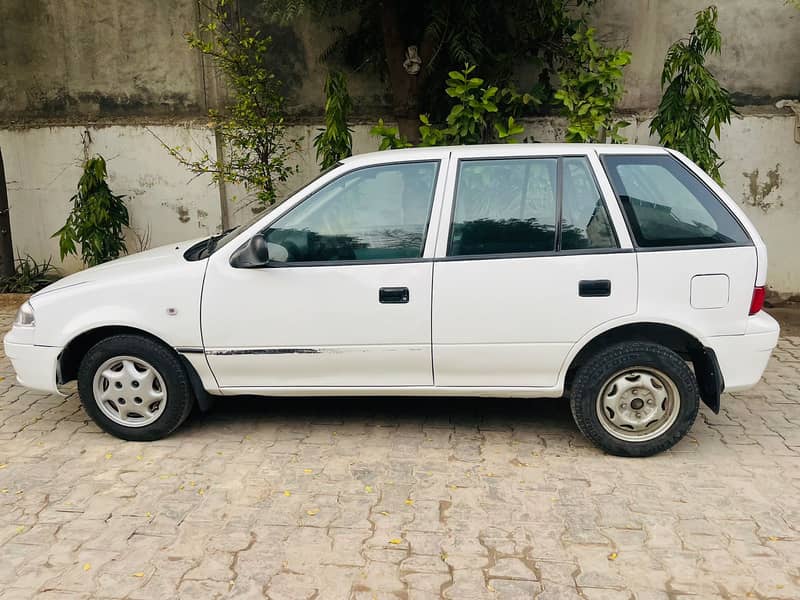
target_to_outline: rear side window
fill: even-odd
[[[570,250],[617,248],[617,242],[608,214],[587,159],[583,157],[568,157],[560,158],[543,157],[539,158],[513,158],[460,161],[459,168],[449,254],[453,256],[496,254],[521,254]]]
[[[587,159],[583,157],[564,157],[563,162],[563,194],[561,228],[561,250],[570,250],[608,248],[618,247],[607,210],[604,204]]]
[[[603,161],[614,189],[622,205],[638,247],[664,247],[727,244],[747,244],[750,240],[742,227],[720,200],[678,160],[668,155],[604,155]]]
[[[557,158],[536,158],[534,159],[469,160],[460,162],[450,249],[449,255],[454,256],[555,251],[557,203]]]

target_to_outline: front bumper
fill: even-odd
[[[748,325],[745,335],[715,336],[704,339],[705,345],[714,349],[724,381],[726,392],[748,389],[758,383],[768,363],[772,351],[777,344],[780,331],[777,321],[765,312],[762,311],[748,319]]]
[[[57,382],[57,374],[58,358],[63,348],[58,347],[38,346],[32,344],[18,343],[12,340],[13,329],[4,339],[4,350],[6,355],[10,360],[15,371],[19,383],[28,388],[62,395],[58,389]]]

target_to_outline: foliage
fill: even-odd
[[[357,70],[373,67],[383,75],[387,75],[394,102],[394,118],[406,127],[404,135],[416,134],[414,122],[419,113],[429,114],[434,121],[443,120],[450,108],[432,82],[442,81],[448,72],[466,63],[479,65],[486,78],[502,88],[513,83],[514,65],[523,62],[537,70],[541,92],[536,95],[548,99],[552,94],[551,82],[553,73],[562,59],[574,33],[585,27],[588,11],[598,0],[508,0],[501,5],[483,0],[433,0],[428,2],[389,0],[260,0],[263,13],[267,18],[286,24],[304,12],[326,17],[348,15],[352,28],[335,27],[336,40],[321,56],[326,60],[339,62]],[[423,69],[415,76],[402,70],[406,51],[409,46],[417,46]]]
[[[381,139],[379,150],[396,149],[407,148],[414,146],[410,142],[401,135],[397,127],[388,126],[384,123],[383,119],[379,119],[378,124],[373,127],[370,132],[372,135]]]
[[[450,62],[479,64],[497,80],[507,81],[511,74],[513,65],[521,60],[544,67],[540,80],[544,83],[549,83],[551,73],[548,69],[558,62],[565,44],[584,22],[586,12],[578,9],[591,7],[597,0],[513,0],[503,3],[502,10],[494,3],[477,0],[452,0],[435,3],[426,29],[433,33],[434,43],[441,47]]]
[[[515,123],[514,116],[521,106],[541,104],[541,100],[530,94],[518,94],[512,87],[505,87],[501,89],[494,85],[485,87],[483,78],[471,76],[476,66],[466,65],[462,71],[450,71],[444,92],[455,101],[446,119],[447,127],[439,128],[432,126],[427,115],[419,117],[423,124],[420,128],[422,145],[476,144],[489,141],[495,133],[499,139],[510,142],[517,141],[514,136],[523,132],[523,128]]]
[[[340,71],[330,71],[325,83],[325,128],[314,140],[317,160],[323,170],[332,166],[342,159],[352,154],[352,130],[348,127],[347,120],[352,104],[347,88],[347,82],[345,77]]]
[[[428,115],[419,115],[420,146],[434,146],[485,143],[495,138],[507,142],[515,142],[524,129],[515,121],[514,116],[523,106],[540,104],[542,100],[530,94],[519,94],[511,87],[485,86],[482,78],[471,76],[476,67],[466,64],[462,71],[451,71],[446,82],[445,93],[453,102],[444,125],[433,124]],[[381,138],[380,150],[407,147],[413,145],[401,135],[396,127],[388,127],[380,120],[370,133]]]
[[[729,92],[722,87],[705,65],[707,55],[720,53],[722,40],[717,26],[718,12],[714,5],[696,14],[696,24],[689,37],[674,43],[668,50],[661,78],[663,96],[650,128],[651,134],[658,133],[664,146],[678,150],[695,162],[717,181],[721,182],[719,168],[722,163],[711,136],[712,131],[719,140],[721,124],[730,122],[731,116],[736,112]]]
[[[623,93],[622,80],[624,67],[630,63],[631,53],[620,48],[606,48],[596,41],[594,28],[588,28],[573,35],[568,51],[569,60],[565,61],[564,66],[559,72],[560,88],[553,98],[562,105],[569,122],[566,135],[567,142],[606,142],[621,143],[627,140],[619,133],[620,128],[627,126],[627,122],[614,120],[614,110]]]
[[[42,262],[37,262],[31,255],[27,255],[23,258],[19,258],[15,260],[15,271],[11,276],[0,279],[0,293],[33,293],[52,283],[56,277],[56,270],[52,263],[52,259]]]
[[[423,40],[433,49],[427,67],[429,71],[442,64],[447,68],[464,63],[479,64],[493,75],[509,77],[514,63],[523,60],[541,65],[552,65],[558,60],[565,44],[584,22],[587,9],[592,7],[598,0],[508,0],[499,11],[496,4],[480,0],[435,0],[431,2],[412,1],[403,3],[397,15],[408,43],[423,47]],[[372,48],[383,41],[373,33],[381,33],[381,11],[387,3],[382,0],[261,0],[262,12],[268,20],[287,25],[305,12],[323,16],[332,16],[357,12],[359,21],[354,29],[336,28],[337,41],[322,55],[326,58],[337,56],[353,67],[363,67],[365,56],[382,53],[384,47]],[[542,81],[549,81],[550,72],[542,73]],[[369,63],[379,66],[385,60],[370,60]]]
[[[167,147],[171,154],[180,162],[196,174],[211,174],[214,181],[242,184],[260,206],[266,206],[276,202],[278,186],[299,170],[290,164],[290,157],[300,149],[299,140],[289,136],[285,122],[285,100],[282,94],[282,84],[268,65],[277,59],[270,54],[272,39],[250,26],[243,17],[231,23],[228,8],[229,0],[217,0],[213,6],[203,5],[209,15],[208,22],[201,24],[198,32],[188,33],[186,37],[190,46],[212,59],[216,67],[226,78],[232,102],[223,111],[209,110],[213,128],[223,141],[224,156],[213,158],[206,149],[198,158],[191,157],[191,148]]]
[[[60,255],[62,260],[69,254],[77,255],[77,245],[80,244],[80,252],[83,263],[88,266],[94,266],[114,259],[127,252],[124,237],[124,228],[129,226],[129,214],[124,202],[124,196],[119,196],[112,193],[106,181],[107,174],[106,163],[103,157],[98,155],[87,160],[83,166],[83,173],[79,180],[77,194],[71,198],[73,206],[64,226],[51,236],[59,238]]]

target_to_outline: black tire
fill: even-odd
[[[668,449],[678,442],[691,428],[697,416],[700,401],[697,383],[693,373],[682,358],[671,350],[658,344],[646,342],[628,342],[614,345],[603,350],[588,359],[578,370],[573,381],[570,398],[571,409],[578,428],[590,441],[609,454],[628,457],[644,457],[653,455]],[[657,437],[644,441],[623,440],[611,434],[601,423],[601,417],[598,413],[598,397],[609,380],[628,368],[654,369],[670,379],[678,393],[679,405],[674,422]]]
[[[152,441],[166,437],[181,425],[189,415],[195,402],[190,380],[179,358],[172,349],[148,337],[132,334],[121,334],[104,339],[92,346],[81,361],[78,372],[78,388],[81,401],[85,411],[104,431],[122,439],[132,441]],[[154,422],[138,427],[126,426],[114,421],[104,414],[94,399],[93,383],[96,372],[105,362],[117,356],[128,356],[146,361],[160,374],[166,388],[166,401],[161,415]]]

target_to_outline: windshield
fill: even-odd
[[[281,205],[285,200],[295,195],[296,193],[343,164],[342,162],[338,162],[324,170],[311,180],[284,197],[284,199],[269,206],[255,215],[245,223],[215,236],[211,236],[210,241],[213,245],[208,254],[212,254],[224,246],[246,229]]]

